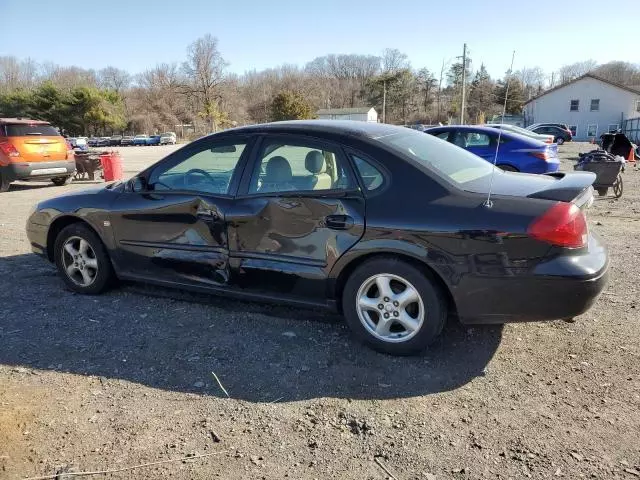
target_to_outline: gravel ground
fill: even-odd
[[[169,290],[127,285],[99,297],[81,297],[64,290],[52,266],[30,253],[23,226],[29,210],[37,201],[82,187],[76,183],[63,187],[17,185],[1,196],[0,236],[0,478],[20,478],[76,471],[115,469],[152,462],[177,460],[109,475],[118,479],[175,478],[203,479],[286,478],[408,479],[561,478],[640,478],[640,330],[637,313],[640,224],[640,171],[630,167],[624,175],[625,193],[621,199],[597,198],[589,214],[589,225],[607,240],[612,258],[610,285],[592,310],[571,323],[556,322],[470,328],[451,323],[429,353],[417,358],[395,358],[378,354],[354,342],[339,318],[316,312],[192,295],[185,297]],[[131,174],[176,147],[123,148],[125,170]],[[571,144],[561,147],[564,169],[571,169],[571,159],[590,145]]]

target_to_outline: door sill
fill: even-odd
[[[139,283],[153,285],[170,288],[176,290],[184,290],[194,292],[230,297],[235,299],[262,303],[279,304],[285,303],[290,306],[298,307],[308,309],[315,309],[320,308],[332,312],[337,312],[337,303],[333,300],[320,301],[318,300],[309,300],[285,295],[265,294],[245,291],[238,289],[227,287],[201,286],[157,279],[153,279],[129,273],[125,273],[119,272],[118,279]]]

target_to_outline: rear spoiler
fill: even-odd
[[[556,178],[557,182],[552,183],[549,187],[528,195],[529,198],[533,198],[575,203],[579,207],[593,198],[593,190],[591,186],[596,179],[596,174],[589,172],[573,172],[568,174],[561,172],[553,172],[545,175]]]

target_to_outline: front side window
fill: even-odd
[[[274,140],[265,142],[261,149],[258,161],[250,183],[249,193],[255,194],[285,192],[345,190],[353,188],[354,184],[341,156],[335,150],[325,147],[317,147],[311,144],[299,143],[287,143]]]
[[[571,100],[570,105],[570,111],[579,111],[579,100],[575,99],[576,100]]]
[[[600,100],[598,99],[591,99],[590,111],[599,111]]]
[[[380,187],[384,181],[384,177],[381,171],[366,160],[356,155],[351,155],[357,170],[367,191],[372,191]]]
[[[467,147],[485,147],[491,145],[491,139],[488,134],[471,132],[466,134],[466,143]]]
[[[161,191],[184,190],[202,192],[217,195],[229,195],[229,186],[247,143],[241,142],[215,145],[207,142],[185,152],[184,156],[177,157],[175,161],[171,161],[166,165],[161,165],[153,171],[149,179],[149,188],[155,191]]]

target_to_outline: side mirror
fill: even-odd
[[[135,193],[139,193],[145,191],[147,188],[147,183],[145,178],[140,176],[136,176],[130,180],[130,190]]]

